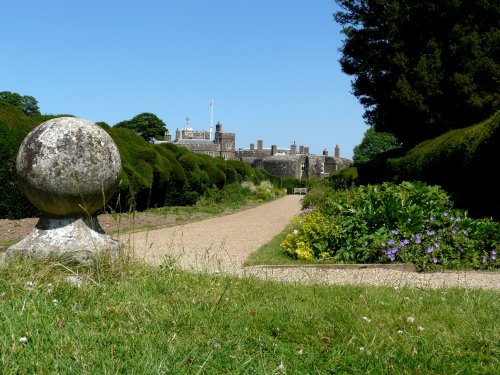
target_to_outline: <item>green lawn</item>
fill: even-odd
[[[494,374],[500,367],[500,327],[498,321],[500,293],[492,291],[451,289],[430,291],[411,289],[286,284],[218,275],[196,274],[180,271],[170,264],[154,268],[122,258],[113,264],[102,259],[91,266],[79,269],[54,262],[41,262],[17,259],[0,269],[0,374],[34,373],[41,374],[67,373],[86,374],[134,373],[139,374],[173,373],[202,374],[272,374],[391,373]],[[80,288],[64,280],[70,274],[77,274],[86,281]]]

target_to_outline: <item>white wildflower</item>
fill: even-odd
[[[360,352],[364,352],[365,350],[365,348],[363,347],[361,347],[359,348]]]
[[[372,322],[371,321],[371,319],[365,316],[363,316],[362,319],[368,323]]]
[[[403,334],[403,330],[398,330],[397,333],[399,334]]]
[[[424,331],[424,328],[421,326],[420,326],[416,329],[420,332]]]
[[[60,302],[56,299],[53,299],[52,302],[55,306],[56,305]]]
[[[414,322],[415,318],[411,316],[409,317],[408,317],[406,321],[408,322],[406,323],[412,324]]]
[[[278,365],[276,370],[278,371],[276,372],[274,373],[276,374],[283,373],[285,370],[285,366],[282,360],[279,365]]]
[[[79,288],[82,286],[83,282],[83,281],[79,276],[71,275],[66,277],[66,281],[70,284],[71,284]]]
[[[26,344],[28,341],[27,337],[23,337],[25,336],[19,338],[19,342],[22,344]]]

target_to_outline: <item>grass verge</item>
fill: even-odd
[[[281,243],[289,232],[288,228],[277,235],[269,242],[261,247],[256,251],[251,254],[245,262],[244,266],[269,265],[311,265],[332,264],[336,264],[340,263],[330,259],[316,259],[310,260],[293,259],[282,251],[280,247]]]
[[[496,315],[499,309],[499,292],[461,289],[431,290],[287,284],[219,275],[196,274],[180,271],[170,264],[155,268],[121,257],[115,264],[102,259],[84,268],[69,267],[56,262],[14,259],[0,270],[0,373],[186,373],[190,374],[363,373],[495,373],[500,365],[498,340],[500,330]],[[84,283],[79,287],[65,281],[68,275],[77,275]]]

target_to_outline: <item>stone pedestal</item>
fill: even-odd
[[[104,233],[104,231],[99,224],[96,217],[73,216],[75,217],[53,218],[40,218],[32,232],[21,241],[8,249],[6,253],[6,258],[15,255],[37,258],[48,258],[53,257],[64,260],[82,263],[88,263],[98,254],[109,254],[112,258],[120,251],[120,243]]]

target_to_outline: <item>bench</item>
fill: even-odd
[[[309,189],[305,188],[294,188],[294,189],[293,193],[296,194],[307,194],[307,190]]]

